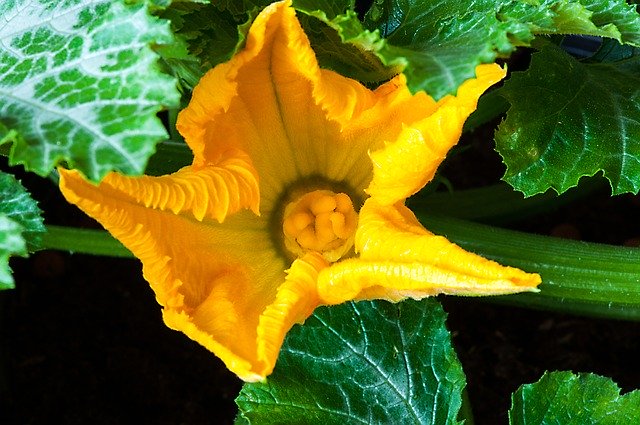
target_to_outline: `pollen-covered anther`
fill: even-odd
[[[314,190],[303,195],[288,204],[285,208],[283,222],[284,241],[287,249],[296,257],[300,257],[308,252],[319,252],[327,261],[334,262],[338,260],[352,249],[358,217],[351,200],[345,193],[337,193],[327,190]]]

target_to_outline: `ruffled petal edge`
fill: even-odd
[[[259,215],[260,198],[258,176],[247,155],[240,151],[227,151],[228,156],[215,165],[197,166],[187,166],[170,175],[158,176],[126,176],[113,172],[108,174],[99,185],[100,191],[108,197],[162,211],[170,211],[175,214],[191,213],[199,222],[208,217],[222,222],[227,216],[245,208],[251,209],[255,214]],[[60,188],[70,203],[78,204],[81,200],[69,187],[70,181],[78,181],[83,178],[78,171],[59,169],[61,180]]]

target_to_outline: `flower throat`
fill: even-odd
[[[339,184],[325,181],[321,178],[309,178],[290,186],[280,198],[280,208],[274,218],[272,230],[277,237],[278,244],[286,256],[292,259],[298,258],[309,252],[316,252],[324,257],[328,262],[334,262],[351,253],[358,220],[358,216],[351,196],[346,193],[352,192]]]

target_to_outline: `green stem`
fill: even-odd
[[[490,186],[480,188],[447,192],[436,192],[410,198],[407,202],[407,206],[414,211],[426,211],[431,215],[442,215],[494,224],[502,224],[519,220],[554,209],[606,187],[606,182],[600,178],[586,179],[579,186],[559,195],[551,191],[527,198],[521,193],[514,190],[507,183],[500,183]]]
[[[474,425],[474,419],[473,415],[471,402],[469,397],[467,388],[464,388],[462,392],[462,402],[460,410],[458,416],[458,420],[462,421],[463,419],[465,425]]]
[[[98,255],[117,257],[133,257],[133,254],[128,250],[118,241],[105,231],[47,225],[47,233],[44,234],[40,245],[41,249],[52,249],[69,251],[75,253]]]
[[[531,293],[490,298],[500,303],[621,319],[640,320],[640,249],[564,240],[543,236],[521,233],[455,219],[417,214],[426,227],[438,234],[443,234],[463,247],[504,264],[515,266],[527,271],[540,273],[543,279],[540,292],[536,294]],[[130,252],[104,231],[48,226],[48,233],[43,237],[42,248],[66,250],[79,253],[120,257],[133,257]]]
[[[558,239],[546,236],[527,234],[454,219],[419,214],[419,218],[430,231],[444,235],[464,248],[502,263],[540,274],[543,280],[538,292],[490,298],[498,302],[513,305],[619,319],[640,320],[640,249]]]

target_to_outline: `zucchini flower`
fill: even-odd
[[[352,300],[421,298],[437,294],[490,295],[534,291],[540,276],[502,265],[468,252],[425,229],[403,202],[430,181],[450,148],[458,142],[464,121],[476,107],[478,96],[506,74],[498,65],[478,65],[476,78],[462,84],[457,94],[435,101],[422,91],[412,96],[401,74],[374,90],[329,70],[321,68],[288,0],[269,5],[257,16],[248,33],[245,47],[227,62],[210,69],[195,88],[189,106],[178,115],[177,127],[194,155],[193,163],[170,175],[129,177],[110,172],[98,186],[87,181],[76,171],[61,170],[60,187],[66,199],[96,219],[141,260],[145,277],[163,308],[164,323],[203,345],[224,361],[227,367],[245,381],[261,381],[272,372],[286,333],[294,324],[303,322],[319,305],[330,305]]]

